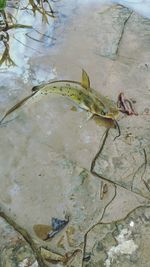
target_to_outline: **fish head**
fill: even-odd
[[[91,108],[91,112],[94,114],[99,116],[102,117],[115,120],[117,119],[119,115],[119,111],[117,107],[116,106],[110,107],[104,105],[100,103],[99,104],[95,103],[94,103]]]
[[[105,108],[104,113],[105,111],[104,117],[107,118],[115,120],[118,118],[119,114],[119,109],[116,107],[110,107],[109,109]]]

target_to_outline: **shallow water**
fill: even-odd
[[[10,32],[10,54],[17,66],[9,68],[5,66],[1,67],[0,75],[2,84],[0,93],[1,110],[1,114],[17,101],[30,92],[32,86],[51,79],[74,79],[80,81],[81,73],[82,68],[86,69],[91,78],[92,86],[106,95],[115,100],[120,89],[120,86],[114,88],[108,84],[108,76],[112,72],[113,62],[105,57],[101,57],[100,54],[107,54],[107,48],[104,43],[104,48],[99,47],[100,38],[99,26],[97,22],[99,14],[110,9],[107,1],[73,1],[59,1],[54,7],[58,13],[57,19],[49,18],[49,25],[42,23],[40,14],[36,14],[35,18],[31,12],[19,11],[14,10],[14,16],[18,18],[19,23],[32,25],[34,29],[18,29]],[[11,204],[12,208],[15,212],[19,212],[20,206],[16,207],[21,190],[20,179],[21,173],[32,180],[33,169],[40,173],[40,169],[44,171],[43,166],[47,165],[53,154],[64,154],[70,160],[77,162],[81,166],[88,169],[92,158],[93,157],[101,135],[105,129],[95,125],[93,121],[86,123],[86,113],[79,109],[77,113],[70,110],[73,104],[68,100],[60,97],[50,96],[32,105],[27,106],[17,119],[11,123],[4,125],[1,129],[1,149],[6,152],[1,154],[1,173],[6,178],[2,182],[1,190],[6,193],[2,196],[5,202]],[[137,9],[140,1],[116,1],[112,1]],[[145,14],[144,9],[140,8],[141,14]],[[89,157],[83,157],[89,152]],[[31,157],[33,161],[36,167],[33,167]],[[26,174],[28,170],[31,174]],[[141,1],[143,5],[145,1]]]
[[[75,13],[76,17],[80,14],[85,14],[90,11],[90,13],[94,12],[103,6],[112,4],[116,3],[128,7],[137,12],[143,16],[150,18],[150,2],[142,0],[135,0],[130,1],[126,0],[89,0],[79,1],[71,0],[69,1],[59,1],[55,3],[55,8],[58,13],[58,17],[54,20],[49,18],[49,25],[43,25],[41,22],[41,17],[38,13],[34,18],[32,12],[26,12],[23,10],[15,10],[11,11],[15,17],[16,17],[20,24],[25,24],[34,26],[32,30],[28,29],[19,29],[14,31],[14,34],[11,35],[10,46],[10,53],[13,59],[17,66],[16,68],[12,67],[12,68],[7,69],[7,73],[14,73],[18,76],[22,76],[24,83],[33,82],[36,84],[43,81],[51,79],[56,77],[56,73],[55,66],[51,63],[48,64],[47,68],[41,65],[39,70],[38,66],[32,66],[32,59],[43,56],[48,54],[52,55],[57,53],[57,47],[62,48],[63,41],[66,37],[65,34],[69,28],[69,24],[74,20]],[[1,72],[5,71],[4,65],[1,68]]]
[[[13,11],[19,22],[23,24],[32,24],[33,29],[19,29],[10,31],[10,54],[17,66],[8,68],[4,64],[0,70],[0,99],[1,115],[19,100],[30,93],[33,86],[51,79],[68,79],[80,81],[82,68],[86,70],[90,77],[93,88],[115,101],[121,89],[130,97],[136,98],[138,103],[136,107],[140,114],[144,114],[144,108],[148,108],[149,104],[148,94],[149,84],[150,53],[149,48],[149,36],[147,30],[148,21],[144,17],[150,17],[149,10],[149,1],[87,1],[63,0],[55,3],[54,8],[58,13],[56,19],[49,18],[49,25],[42,24],[40,15],[33,16],[30,12],[20,11]],[[98,221],[103,209],[113,196],[115,190],[113,185],[109,184],[109,194],[101,201],[99,196],[101,181],[85,173],[90,170],[91,162],[99,147],[101,139],[105,131],[105,127],[101,127],[92,120],[88,121],[86,112],[78,108],[76,112],[72,110],[73,103],[66,98],[55,96],[47,96],[38,101],[27,105],[19,112],[14,113],[8,119],[16,118],[9,123],[1,125],[0,132],[0,142],[1,152],[0,156],[1,176],[0,198],[4,207],[11,212],[12,216],[16,216],[18,222],[27,228],[29,232],[33,234],[33,225],[37,223],[49,224],[51,217],[64,218],[65,213],[71,213],[71,226],[80,231],[70,242],[74,248],[83,241],[83,235],[95,219]],[[130,177],[130,171],[126,162],[131,161],[130,168],[142,161],[142,153],[135,159],[128,160],[128,151],[132,151],[131,142],[138,152],[145,141],[142,129],[148,129],[148,115],[143,122],[142,116],[137,118],[130,117],[120,121],[123,132],[123,138],[132,131],[131,140],[127,139],[112,145],[114,151],[109,147],[107,152],[114,153],[114,158],[107,161],[106,155],[103,156],[103,165],[100,171],[108,164],[110,168],[109,173],[111,177],[113,161],[118,163],[117,155],[126,156],[123,162],[119,161],[122,169],[121,178],[126,175]],[[112,218],[122,218],[132,209],[144,200],[130,193],[128,197],[129,203],[126,198],[127,193],[118,187],[118,200],[112,208],[114,213],[106,214],[106,222],[110,222]],[[131,18],[130,26],[127,25],[127,32],[121,37],[124,24]],[[129,189],[130,181],[126,180],[117,182]],[[138,193],[147,197],[148,193],[143,189]],[[120,174],[113,169],[116,180]],[[115,136],[116,132],[112,128],[111,137]],[[132,9],[116,5],[116,2]],[[137,132],[143,136],[138,139]],[[118,43],[122,40],[118,51]],[[127,149],[124,154],[121,149]],[[137,32],[140,24],[141,31]],[[51,243],[52,248],[57,244]],[[138,11],[138,15],[131,11]],[[138,191],[135,184],[135,191]]]

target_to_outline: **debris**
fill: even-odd
[[[68,216],[66,220],[62,220],[57,218],[52,218],[52,231],[48,233],[47,239],[50,238],[54,237],[54,236],[66,226],[66,223],[67,225],[69,221],[69,217]]]
[[[121,92],[118,97],[117,105],[120,109],[120,111],[127,114],[128,115],[138,115],[138,114],[134,109],[132,103],[133,105],[133,101],[126,98],[125,99],[124,93]]]
[[[56,218],[52,218],[52,222],[51,225],[39,224],[35,224],[33,227],[34,231],[38,237],[44,241],[48,240],[48,239],[53,237],[64,228],[69,221],[69,217],[66,218],[68,219],[63,220]]]

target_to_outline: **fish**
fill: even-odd
[[[78,106],[84,110],[88,111],[91,115],[91,117],[95,115],[99,116],[103,118],[115,120],[118,118],[119,114],[119,110],[117,106],[113,101],[97,92],[93,89],[91,88],[90,83],[90,79],[88,75],[85,70],[82,70],[82,78],[81,82],[68,80],[61,80],[51,81],[47,83],[41,84],[33,87],[31,95],[30,95],[22,100],[6,112],[4,116],[2,118],[0,122],[0,125],[6,117],[14,111],[19,108],[23,105],[31,98],[37,97],[39,95],[57,94],[66,97],[70,99]]]
[[[91,114],[100,116],[106,118],[112,119],[116,119],[119,115],[119,111],[117,106],[113,101],[97,92],[93,89],[90,86],[90,80],[88,75],[83,69],[82,72],[82,81],[80,82],[68,80],[62,80],[54,81],[36,86],[32,88],[32,92],[36,92],[45,95],[52,93],[61,95],[62,96],[69,98],[74,102],[81,108],[91,113]]]

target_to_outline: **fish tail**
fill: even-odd
[[[11,108],[7,111],[0,121],[0,124],[2,124],[2,123],[7,116],[11,114],[11,113],[19,108],[26,103],[27,100],[31,98],[31,97],[35,95],[36,92],[33,92],[33,93],[26,97],[16,104]]]

